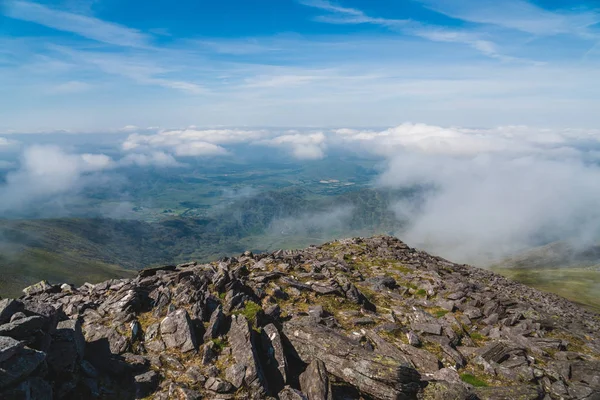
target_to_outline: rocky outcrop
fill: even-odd
[[[523,286],[488,271],[453,263],[411,248],[393,237],[345,239],[301,250],[256,255],[249,252],[208,264],[189,263],[143,270],[136,278],[76,286],[43,282],[25,289],[22,299],[0,299],[0,398],[5,399],[235,399],[490,399],[594,399],[600,397],[600,317],[564,299]]]

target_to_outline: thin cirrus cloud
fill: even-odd
[[[499,59],[503,61],[528,61],[506,55],[498,51],[496,44],[491,41],[483,39],[475,32],[464,30],[450,29],[445,27],[435,26],[408,19],[395,19],[372,17],[357,9],[344,7],[338,5],[326,0],[299,0],[298,2],[303,5],[324,11],[329,14],[316,16],[315,20],[321,22],[335,24],[372,24],[382,26],[394,31],[401,33],[415,36],[434,41],[465,44],[489,57]]]
[[[486,0],[467,0],[455,1],[433,0],[416,0],[433,10],[451,17],[475,23],[496,25],[504,28],[513,29],[532,34],[539,35],[572,34],[587,36],[597,36],[598,32],[593,33],[592,26],[600,22],[600,13],[588,10],[582,11],[573,10],[561,11],[551,11],[543,9],[529,2],[522,0],[506,0],[502,1]]]
[[[36,23],[50,28],[66,32],[70,32],[92,40],[109,44],[128,47],[142,47],[147,45],[149,40],[148,36],[135,29],[104,21],[96,18],[53,9],[40,4],[26,1],[13,1],[9,0],[5,6],[5,11],[6,15],[12,18]]]

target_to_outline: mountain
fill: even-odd
[[[564,297],[596,310],[600,311],[600,245],[576,246],[568,242],[554,242],[543,246],[537,247],[505,259],[492,266],[492,270],[505,276],[538,289],[558,294]]]
[[[182,262],[191,258],[203,261],[210,261],[249,249],[259,251],[306,246],[312,243],[346,236],[392,232],[401,224],[389,209],[390,203],[404,192],[364,189],[331,197],[314,197],[309,191],[293,188],[265,192],[251,197],[238,199],[217,207],[204,217],[178,216],[164,216],[159,220],[149,222],[135,219],[89,218],[71,218],[0,220],[0,267],[3,273],[0,279],[0,296],[16,295],[22,287],[44,279],[80,284],[127,276],[130,270],[140,269],[146,266]]]
[[[205,264],[193,263],[144,269],[134,277],[78,286],[42,282],[24,289],[24,297],[0,301],[0,399],[134,399],[387,399],[594,399],[600,397],[600,316],[554,294],[544,293],[482,269],[456,264],[410,247],[394,237],[342,239],[301,250],[281,250],[257,255],[251,252]]]

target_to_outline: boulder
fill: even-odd
[[[401,362],[378,352],[365,350],[362,346],[337,332],[329,328],[316,324],[307,318],[301,319],[296,318],[284,323],[283,332],[302,361],[309,364],[316,359],[322,360],[330,373],[354,386],[363,392],[379,399],[395,400],[402,397],[414,396],[420,388],[420,374],[413,368],[405,365]]]
[[[23,303],[17,300],[11,299],[2,299],[0,302],[0,324],[3,324],[9,322],[14,314],[22,310],[23,306]]]
[[[84,357],[85,349],[85,339],[83,335],[80,322],[77,320],[67,320],[59,323],[56,330],[52,336],[53,340],[48,353],[47,361],[52,370],[57,374],[69,373],[73,373]]]
[[[134,379],[136,398],[143,398],[149,395],[157,389],[160,377],[157,372],[153,371],[148,371],[148,372],[135,376]]]
[[[223,311],[220,305],[212,314],[204,336],[204,342],[217,338],[220,334],[223,329],[226,322],[226,317]]]
[[[31,316],[13,321],[2,325],[0,325],[0,336],[8,336],[19,340],[27,339],[35,335],[44,325],[45,321],[44,317],[36,316]]]
[[[160,331],[162,339],[167,348],[175,348],[183,352],[187,352],[197,350],[198,348],[195,335],[190,317],[185,309],[180,309],[168,315],[160,324]]]
[[[307,396],[298,390],[292,388],[288,386],[287,386],[277,394],[279,395],[278,396],[279,400],[308,400]]]
[[[267,385],[260,363],[254,338],[247,319],[241,315],[233,315],[230,329],[228,334],[229,344],[231,347],[231,353],[236,363],[245,367],[245,371],[243,381],[246,386],[252,391],[257,394],[267,394]]]
[[[24,346],[24,343],[9,337],[0,336],[0,363],[4,362],[16,354],[19,353]]]
[[[28,377],[31,374],[46,360],[46,354],[42,352],[28,348],[24,348],[18,353],[0,364],[0,390],[5,388]]]
[[[280,391],[287,382],[287,361],[285,356],[280,334],[276,327],[272,324],[267,324],[262,330],[261,336],[265,373],[269,378],[269,384],[271,391],[276,392]]]
[[[333,397],[330,383],[325,365],[321,360],[315,359],[310,363],[306,369],[300,376],[300,386],[303,393],[305,393],[309,400],[333,400]]]

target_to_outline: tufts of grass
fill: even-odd
[[[257,315],[262,311],[262,307],[256,303],[252,301],[247,301],[244,306],[244,308],[235,312],[235,314],[242,315],[251,323],[253,327],[256,327],[256,323]]]
[[[418,289],[415,294],[415,295],[424,297],[425,296],[427,295],[427,291],[424,289]]]
[[[227,341],[219,338],[215,338],[217,339],[212,339],[213,344],[215,345],[215,350],[216,348],[217,352],[221,352],[227,345]]]
[[[467,373],[459,374],[462,381],[471,385],[475,387],[487,387],[488,383],[482,379],[479,378],[471,374]]]

